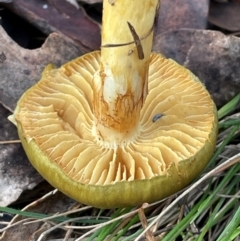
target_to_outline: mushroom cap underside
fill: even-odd
[[[150,57],[148,90],[149,92],[141,111],[139,123],[133,139],[127,143],[123,143],[113,148],[109,144],[99,141],[96,131],[92,108],[93,98],[92,83],[94,74],[99,70],[100,58],[100,52],[96,51],[85,55],[69,62],[57,70],[50,66],[43,72],[42,79],[22,96],[14,113],[18,126],[18,131],[24,148],[32,164],[41,174],[50,183],[64,193],[80,202],[97,207],[110,208],[138,205],[144,202],[152,202],[168,196],[184,187],[200,173],[206,165],[214,150],[217,132],[217,114],[215,106],[204,86],[192,73],[172,60],[166,58],[159,54],[153,53]]]

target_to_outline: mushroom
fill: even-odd
[[[24,93],[20,99],[14,112],[14,117],[23,146],[31,163],[46,180],[65,194],[82,203],[102,208],[112,208],[139,205],[145,202],[153,202],[171,195],[186,186],[203,170],[214,151],[217,133],[217,113],[216,108],[209,94],[198,78],[185,68],[157,53],[151,53],[153,34],[154,19],[159,7],[159,0],[119,0],[111,1],[103,0],[103,7],[102,46],[100,50],[86,54],[65,64],[59,68],[49,65],[45,68],[40,81]]]

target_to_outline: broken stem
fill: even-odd
[[[103,5],[102,43],[100,68],[94,77],[94,112],[98,139],[107,143],[111,146],[126,144],[134,138],[138,132],[140,112],[148,91],[148,74],[149,60],[152,47],[154,20],[159,7],[159,0],[117,0],[113,1],[104,0]]]

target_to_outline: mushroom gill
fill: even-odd
[[[215,138],[209,137],[216,127],[213,112],[215,107],[206,89],[192,73],[172,60],[166,58],[159,54],[151,53],[148,77],[148,94],[141,110],[137,127],[130,139],[118,144],[103,140],[97,130],[93,112],[93,83],[94,75],[98,71],[100,63],[100,52],[96,51],[73,60],[56,70],[52,65],[46,68],[41,79],[35,86],[28,90],[20,100],[14,116],[21,127],[23,137],[29,142],[33,140],[45,154],[49,160],[57,165],[66,176],[81,184],[100,185],[114,184],[123,181],[131,181],[143,179],[149,179],[159,176],[167,176],[170,166],[175,165],[177,169],[180,163],[188,160],[203,148],[208,141],[213,142]],[[129,103],[125,103],[121,108],[128,108]],[[214,146],[215,142],[210,144]]]

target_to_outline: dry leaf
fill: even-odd
[[[27,89],[37,82],[40,78],[42,71],[47,64],[52,63],[58,66],[82,54],[80,50],[74,42],[58,34],[54,33],[49,36],[41,48],[33,50],[30,50],[22,48],[13,41],[0,26],[0,101],[3,105],[12,110],[15,108],[17,101],[23,93]]]
[[[227,36],[218,31],[196,30],[184,29],[186,30],[178,30],[164,33],[164,34],[156,36],[154,47],[154,51],[160,52],[166,56],[173,59],[188,68],[204,82],[207,88],[212,95],[214,100],[218,107],[223,105],[233,98],[233,96],[239,93],[240,85],[240,70],[239,66],[240,60],[240,39],[233,36]]]
[[[55,33],[50,35],[42,47],[34,50],[28,50],[20,47],[12,40],[0,26],[0,102],[9,109],[14,110],[17,101],[23,92],[39,80],[43,69],[49,62],[53,63],[58,66],[82,54],[81,52],[74,42],[66,39],[65,37]],[[23,191],[34,188],[37,184],[43,180],[41,176],[34,169],[29,162],[22,148],[21,144],[0,144],[0,206],[6,206],[18,199]],[[0,141],[15,139],[18,139],[16,129],[7,119],[7,116],[11,114],[0,104]]]
[[[209,4],[209,0],[183,0],[185,1],[179,0],[161,0],[160,14],[159,15],[156,33],[156,35],[167,31],[176,30],[180,28],[205,29],[207,25],[207,21]]]
[[[74,40],[79,46],[83,52],[87,52],[91,50],[95,50],[100,48],[100,26],[88,17],[84,10],[81,7],[78,9],[67,1],[47,0],[40,1],[30,0],[27,1],[23,0],[18,0],[4,6],[12,11],[28,20],[31,24],[39,28],[43,33],[48,34],[54,32],[61,33],[70,38]]]
[[[6,206],[15,201],[16,201],[23,191],[28,190],[34,188],[37,184],[43,180],[41,176],[34,169],[29,162],[24,152],[20,143],[18,144],[0,144],[0,200],[0,206]],[[17,131],[14,125],[8,121],[7,117],[10,113],[0,104],[0,117],[1,115],[0,124],[0,141],[9,140],[14,140],[18,139]]]
[[[234,32],[240,31],[240,2],[239,0],[237,1],[235,0],[235,2],[231,2],[221,3],[213,1],[212,0],[210,4],[209,17],[209,22],[223,29]]]

